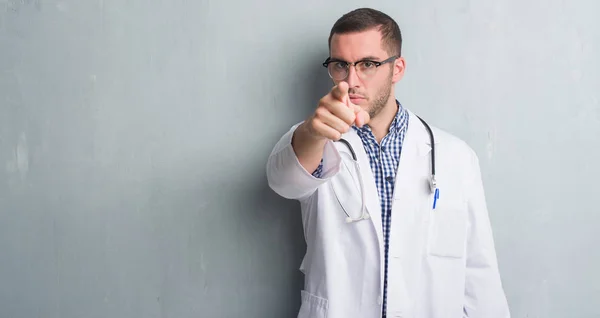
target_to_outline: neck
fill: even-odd
[[[397,113],[398,109],[398,105],[396,104],[395,95],[391,93],[389,100],[381,111],[375,117],[370,120],[369,125],[378,143],[381,143],[381,140],[388,134],[390,126],[393,120]]]

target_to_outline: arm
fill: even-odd
[[[492,230],[489,218],[481,176],[479,160],[473,151],[470,167],[469,180],[467,187],[469,218],[468,240],[467,246],[465,298],[464,311],[465,317],[472,318],[509,318],[510,314],[506,298],[503,289],[498,267]]]
[[[321,167],[324,149],[326,143],[328,139],[311,133],[308,122],[306,121],[298,126],[293,133],[291,144],[297,158],[300,163],[304,168],[304,169],[313,173]]]
[[[332,141],[340,139],[343,133],[349,131],[350,125],[355,124],[360,127],[369,122],[370,118],[367,112],[360,107],[351,103],[348,97],[348,83],[341,82],[319,101],[319,105],[313,114],[305,121],[293,127],[281,138],[274,148],[268,159],[267,166],[267,177],[269,185],[277,194],[289,199],[302,199],[312,195],[320,185],[326,182],[339,171],[341,162],[340,156]]]
[[[313,194],[319,186],[326,182],[339,171],[341,163],[341,158],[332,141],[328,140],[324,144],[322,152],[322,158],[317,158],[313,171],[307,171],[301,163],[292,145],[293,135],[300,125],[295,125],[277,142],[268,159],[266,168],[268,184],[275,192],[283,197],[290,199],[303,199]],[[319,170],[319,175],[313,173]],[[322,165],[318,164],[322,159]]]

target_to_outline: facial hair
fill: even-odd
[[[381,112],[381,111],[385,106],[390,98],[392,85],[392,75],[391,73],[389,79],[386,83],[377,93],[371,104],[368,109],[368,112],[371,119]]]

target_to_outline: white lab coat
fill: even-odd
[[[437,183],[440,190],[437,206],[433,209],[433,195],[430,189],[430,140],[426,129],[414,114],[409,111],[410,119],[403,146],[396,178],[390,234],[389,253],[387,317],[422,318],[506,318],[510,316],[498,269],[493,237],[487,210],[477,156],[469,146],[454,136],[434,127]],[[266,171],[269,185],[277,193],[286,198],[300,200],[307,251],[299,269],[306,275],[298,318],[376,318],[381,316],[382,304],[384,253],[380,203],[376,186],[365,150],[358,135],[352,130],[343,136],[353,147],[358,159],[366,193],[366,206],[371,218],[353,223],[346,223],[342,203],[354,218],[360,215],[360,196],[357,183],[351,181],[355,175],[348,149],[343,143],[329,141],[325,146],[324,157],[323,178],[315,178],[301,166],[291,146],[291,139],[297,123],[277,143],[268,159]]]

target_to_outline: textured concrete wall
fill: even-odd
[[[256,317],[294,317],[298,308],[302,278],[298,268],[305,249],[297,204],[277,197],[267,187],[263,168],[274,141],[294,123],[305,118],[330,85],[321,63],[327,56],[327,35],[332,24],[342,13],[367,3],[396,17],[404,33],[407,75],[398,85],[398,99],[410,109],[469,142],[480,156],[503,278],[514,317],[575,318],[599,317],[600,281],[599,214],[600,141],[600,26],[598,1],[519,0],[341,1],[234,1],[0,0],[0,317]]]

